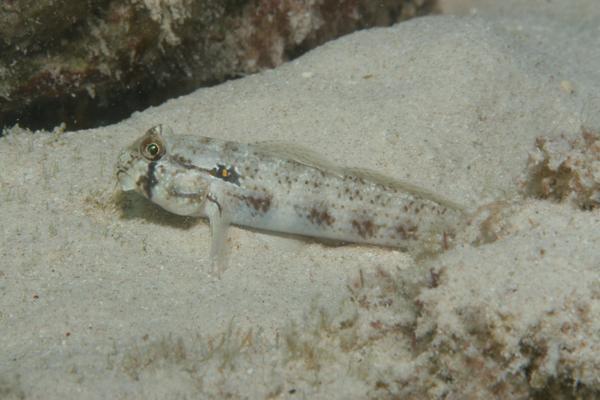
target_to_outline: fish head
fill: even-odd
[[[179,215],[187,215],[202,216],[209,190],[210,182],[210,171],[197,167],[190,161],[175,152],[177,140],[169,128],[162,125],[158,125],[151,128],[142,136],[125,149],[119,156],[116,168],[116,177],[123,191],[134,191],[167,210]]]

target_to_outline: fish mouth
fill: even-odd
[[[116,174],[117,178],[122,190],[125,191],[130,191],[135,190],[136,186],[135,185],[134,179],[130,176],[126,170],[119,169]]]

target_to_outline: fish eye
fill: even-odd
[[[146,146],[146,151],[149,155],[154,156],[159,153],[159,148],[157,144],[155,143],[151,143]]]
[[[163,145],[161,141],[154,138],[148,138],[151,140],[147,140],[141,143],[140,150],[141,154],[148,160],[155,161],[161,158],[165,151]]]

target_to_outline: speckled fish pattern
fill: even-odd
[[[440,251],[448,247],[457,230],[465,221],[464,207],[410,184],[395,180],[371,171],[334,166],[308,150],[295,145],[273,142],[247,144],[191,135],[175,135],[166,126],[160,125],[150,129],[121,154],[117,166],[117,177],[123,190],[133,190],[167,210],[176,214],[209,218],[214,240],[231,224],[270,231],[301,235],[343,242],[363,243],[397,248],[417,253]]]

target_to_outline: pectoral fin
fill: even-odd
[[[209,219],[211,234],[211,246],[209,258],[212,267],[213,273],[220,277],[225,268],[226,260],[226,248],[227,229],[230,224],[230,219],[226,210],[218,200],[219,199],[210,192],[207,198],[206,213]]]

